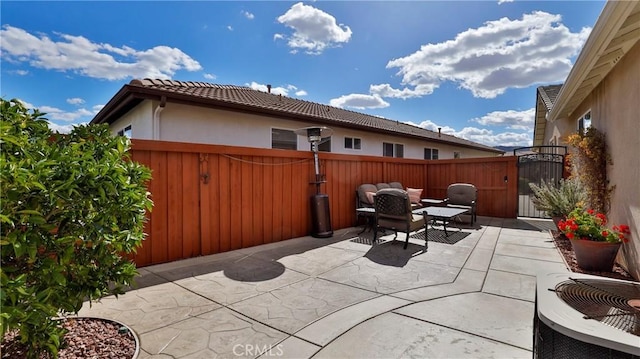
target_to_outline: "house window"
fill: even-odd
[[[429,160],[437,160],[439,157],[439,151],[438,149],[424,148],[424,159]]]
[[[345,149],[353,149],[360,150],[361,148],[361,140],[362,139],[358,138],[345,137],[345,141],[344,146]]]
[[[589,111],[586,113],[578,119],[577,126],[578,133],[582,135],[586,134],[587,129],[592,126],[591,125],[591,112]]]
[[[403,158],[404,147],[402,144],[384,143],[383,144],[383,156],[388,157],[392,157]]]
[[[271,136],[272,140],[272,149],[280,149],[297,150],[297,136],[294,131],[290,130],[272,128],[272,132]]]
[[[461,153],[457,151],[454,151],[453,154],[454,155],[454,159],[460,159],[461,157]]]
[[[331,137],[323,137],[320,142],[318,146],[318,151],[321,152],[331,152]],[[310,150],[313,151],[313,144],[310,143]]]
[[[120,136],[126,136],[127,138],[131,138],[132,132],[132,127],[133,126],[129,125],[127,126],[116,133]]]

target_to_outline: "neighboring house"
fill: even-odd
[[[547,145],[551,143],[566,145],[566,136],[592,125],[605,134],[613,163],[608,169],[609,182],[615,187],[611,201],[610,222],[628,224],[631,228],[631,241],[623,246],[618,259],[634,278],[640,279],[640,186],[638,182],[640,172],[640,1],[608,1],[605,6],[565,82],[559,89],[555,85],[538,88],[534,136],[534,145]]]
[[[411,158],[416,159],[440,159],[490,157],[504,154],[501,150],[463,139],[399,122],[316,103],[255,90],[248,87],[153,79],[136,79],[125,85],[92,120],[91,124],[108,123],[113,131],[134,138],[155,140],[297,150],[311,150],[306,137],[295,135],[294,130],[310,126],[327,126],[333,130],[333,135],[319,146],[320,151],[349,154]]]

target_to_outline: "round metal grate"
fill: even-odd
[[[594,279],[571,279],[560,283],[555,287],[555,291],[559,298],[583,314],[585,319],[593,319],[640,337],[640,308],[638,304],[640,300],[640,285],[632,283],[625,283],[614,281]]]

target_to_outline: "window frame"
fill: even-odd
[[[295,150],[298,150],[298,136],[295,132],[294,130],[283,128],[273,127],[272,126],[270,135],[271,137],[271,148],[274,149]],[[294,149],[289,147],[293,147],[292,146],[286,147],[285,146],[279,147],[273,146],[277,143],[275,142],[274,141],[274,131],[284,131],[284,132],[293,134],[294,141],[292,142],[279,141],[278,144],[284,144],[288,143],[293,144]]]
[[[399,143],[387,142],[383,142],[383,149],[382,153],[383,157],[402,158],[404,158],[404,144]],[[391,145],[391,155],[388,155],[388,151],[387,147]]]
[[[321,152],[332,152],[331,149],[331,136],[327,136],[329,137],[322,137],[320,142],[318,146],[318,151]],[[313,145],[314,144],[310,143],[310,150],[313,151]]]
[[[576,130],[578,134],[582,135],[586,134],[587,128],[591,127],[592,121],[592,112],[590,108],[589,110],[584,113],[577,119],[576,126]],[[588,121],[587,125],[585,127],[585,122],[586,122]]]
[[[344,147],[345,149],[356,150],[360,150],[362,149],[361,145],[362,141],[361,138],[353,137],[346,137],[345,135],[344,140]],[[346,141],[350,141],[350,145],[348,146]]]
[[[132,126],[133,125],[129,124],[127,125],[117,132],[117,135],[122,136],[124,136],[128,138],[132,138]]]
[[[424,150],[424,159],[427,160],[438,160],[439,158],[439,149],[437,148],[431,148],[425,147]],[[427,156],[427,151],[429,151],[429,156]],[[435,154],[435,159],[434,156],[434,152]]]

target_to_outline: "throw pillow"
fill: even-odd
[[[406,190],[409,196],[411,203],[420,204],[421,195],[423,190],[424,189],[420,189],[408,188]]]
[[[365,194],[367,199],[369,202],[369,203],[373,205],[374,204],[374,200],[375,192],[366,192]]]

